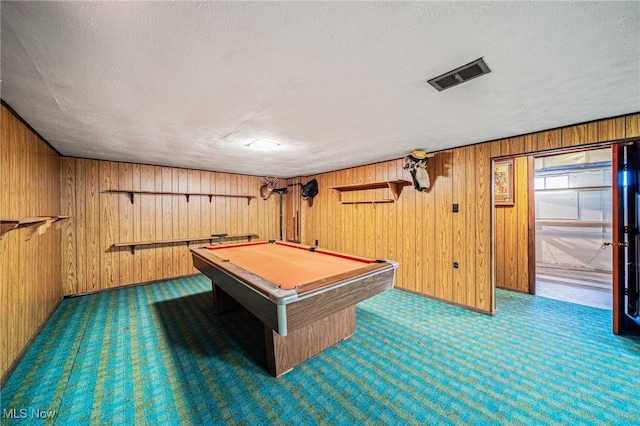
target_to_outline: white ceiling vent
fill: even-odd
[[[492,72],[482,58],[479,59],[429,80],[427,82],[439,91],[447,89],[485,74]]]

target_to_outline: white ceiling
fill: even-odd
[[[432,151],[640,111],[640,2],[163,2],[1,2],[1,97],[63,155],[99,159],[284,177],[301,176],[402,157],[416,148]],[[483,56],[492,73],[439,93],[425,81]],[[276,152],[257,152],[244,145],[258,137],[282,143]]]

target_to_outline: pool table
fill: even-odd
[[[355,328],[355,304],[393,287],[398,263],[349,255],[304,245],[278,241],[260,241],[256,242],[203,247],[191,249],[194,266],[212,280],[214,313],[221,313],[243,306],[264,323],[267,365],[274,377],[279,377],[297,365],[332,345],[353,335]]]

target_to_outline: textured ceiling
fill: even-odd
[[[1,2],[1,97],[63,155],[100,159],[284,177],[301,176],[401,157],[416,148],[432,151],[640,111],[640,2],[122,2]],[[482,56],[493,72],[440,93],[425,82],[431,78],[472,61]],[[256,152],[245,145],[258,137],[282,143],[276,152]]]

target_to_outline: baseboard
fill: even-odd
[[[29,349],[35,340],[49,320],[55,311],[59,306],[63,299],[61,297],[58,301],[50,311],[44,320],[36,330],[15,359],[0,379],[0,388],[2,388],[17,366]]]
[[[512,291],[524,294],[531,294],[529,291],[525,290],[516,289],[507,287],[497,286],[496,285],[496,289],[511,291]]]
[[[393,287],[396,289],[430,299],[468,310],[486,315],[495,316],[495,312],[485,310],[454,302],[417,292],[417,291],[407,289],[399,287]]]
[[[69,295],[65,295],[64,298],[72,298],[89,295],[118,290],[157,283],[160,282],[183,278],[193,277],[202,274],[200,272],[196,273],[178,276],[174,277],[170,277],[154,280],[139,283],[135,283],[114,287],[92,291],[80,293]]]

